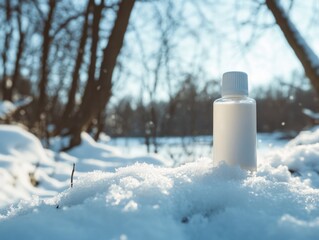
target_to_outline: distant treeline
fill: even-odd
[[[213,117],[212,114],[213,101],[219,97],[217,93],[218,91],[207,86],[200,90],[196,86],[192,81],[186,81],[174,97],[166,101],[158,101],[145,104],[141,102],[134,103],[133,99],[126,98],[114,105],[108,110],[105,131],[112,136],[181,136],[206,135],[212,134]],[[318,110],[319,102],[316,92],[312,89],[305,89],[287,84],[284,87],[278,84],[274,86],[262,87],[252,90],[251,94],[257,103],[257,128],[258,132],[268,132],[281,131],[291,133],[299,131],[314,124],[315,120],[307,116],[303,112],[306,108],[315,112]]]

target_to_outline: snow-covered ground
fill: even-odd
[[[188,162],[192,162],[201,157],[212,157],[212,136],[196,136],[194,137],[161,137],[157,138],[158,151],[160,155],[168,159],[172,159],[175,166]],[[101,140],[107,144],[115,147],[125,154],[132,156],[137,156],[141,154],[147,154],[147,149],[144,138],[129,138],[120,137],[116,138]],[[264,155],[268,154],[269,152],[282,147],[287,143],[287,141],[284,134],[277,132],[279,133],[266,133],[258,134],[257,139],[258,158],[263,159]],[[150,152],[154,151],[154,146],[150,144]]]
[[[65,139],[53,139],[51,149],[44,149],[37,138],[19,127],[0,125],[0,239],[318,239],[319,232],[319,127],[303,132],[286,144],[272,136],[260,135],[258,143],[258,171],[253,173],[246,172],[238,168],[225,166],[213,167],[209,151],[193,161],[181,159],[177,163],[172,159],[155,154],[138,156],[138,152],[128,154],[119,143],[104,144],[95,142],[86,134],[82,134],[83,144],[67,153],[60,153],[56,150],[65,144]],[[70,177],[73,163],[75,163],[74,187],[70,188]]]

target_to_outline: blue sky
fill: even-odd
[[[236,53],[230,53],[230,57],[227,57],[227,49],[223,56],[224,60],[221,69],[222,72],[226,70],[230,66],[234,66],[247,71],[250,77],[252,86],[256,86],[262,84],[268,84],[272,82],[275,77],[282,77],[287,80],[291,77],[291,73],[295,70],[303,72],[302,66],[284,37],[278,26],[274,26],[264,32],[260,38],[245,55],[245,60],[241,61],[236,58]],[[291,20],[295,25],[310,46],[318,55],[319,51],[319,37],[318,18],[314,19],[314,6],[318,6],[318,1],[294,1],[294,5],[290,13]],[[282,1],[283,5],[287,1]]]
[[[182,13],[177,10],[171,10],[171,14],[176,17],[177,13],[182,15],[177,19],[178,25],[182,26],[172,33],[169,38],[172,43],[172,48],[170,57],[171,75],[171,88],[178,86],[179,81],[184,77],[183,73],[200,69],[199,79],[198,84],[204,84],[212,79],[220,79],[223,73],[232,70],[239,70],[247,72],[249,76],[250,88],[267,85],[273,83],[275,78],[281,78],[289,82],[293,71],[303,73],[302,67],[283,35],[266,6],[261,7],[260,11],[256,14],[254,1],[218,0],[200,0],[197,9],[193,1],[178,0],[173,2],[183,7]],[[139,33],[140,38],[143,42],[144,54],[150,56],[156,53],[158,46],[157,40],[159,33],[156,23],[156,14],[161,13],[165,20],[167,8],[161,6],[161,2],[157,2],[159,11],[154,13],[152,2],[148,3],[143,2],[136,5],[131,19]],[[291,20],[314,51],[319,54],[319,23],[317,15],[319,7],[318,1],[313,0],[309,1],[295,0],[289,14]],[[134,56],[134,61],[125,63],[130,71],[134,73],[134,81],[123,80],[119,86],[120,94],[115,98],[119,98],[126,94],[137,97],[141,95],[140,84],[136,79],[143,79],[144,83],[152,85],[155,77],[142,71],[142,59],[140,49],[136,43],[136,39],[133,33],[127,33],[128,44]],[[159,73],[160,79],[156,91],[159,98],[167,96],[168,86],[164,70]],[[260,36],[245,49],[244,43],[249,42],[254,31]],[[154,58],[145,62],[151,69],[155,66]],[[281,1],[286,9],[290,1],[289,0]],[[264,24],[274,24],[267,28],[259,27]],[[252,21],[244,26],[239,23],[247,21]],[[188,30],[183,30],[183,26],[187,26]],[[175,67],[180,69],[175,71]]]

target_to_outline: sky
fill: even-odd
[[[240,70],[248,73],[250,89],[268,85],[274,83],[274,79],[279,78],[286,82],[290,82],[292,74],[295,70],[302,75],[303,71],[302,66],[287,42],[266,6],[262,6],[257,15],[255,10],[257,1],[213,0],[206,0],[198,1],[198,6],[191,1],[184,1],[180,0],[174,2],[183,6],[183,14],[174,9],[170,13],[178,19],[178,25],[185,26],[191,29],[188,33],[181,29],[168,34],[169,40],[173,43],[171,60],[179,54],[182,60],[178,64],[170,63],[173,67],[171,83],[183,78],[183,73],[197,69],[204,70],[204,74],[200,75],[199,84],[203,84],[214,79],[220,79],[223,73],[227,71]],[[309,1],[295,0],[289,12],[290,18],[315,53],[319,54],[319,19],[316,15],[319,5],[318,1]],[[131,19],[137,29],[144,44],[144,55],[156,53],[156,41],[158,26],[154,22],[158,13],[152,14],[151,7],[143,3],[135,6]],[[148,84],[152,85],[155,77],[136,70],[144,67],[135,59],[133,63],[127,63],[130,68],[135,70],[135,76]],[[126,94],[137,97],[141,94],[140,85],[135,81],[125,82],[120,95]],[[165,74],[160,72],[160,78],[164,80],[157,85],[157,95],[161,98],[167,97],[168,88]],[[136,40],[132,34],[128,39],[136,51],[134,56],[140,55],[140,48],[135,46]],[[281,1],[282,5],[287,9],[291,1]],[[159,12],[165,16],[165,8],[159,7]],[[147,65],[151,68],[155,64],[148,60]],[[256,34],[257,38],[251,42],[252,34]],[[174,74],[175,65],[181,69]],[[269,24],[267,28],[259,27],[264,24]],[[182,14],[180,18],[176,17],[178,14]],[[247,25],[241,24],[246,21]],[[165,20],[163,26],[165,30]],[[247,47],[243,46],[248,43]]]
[[[248,5],[242,4],[239,8],[237,15],[237,19],[245,21],[250,18],[252,22],[256,21],[258,24],[269,23],[273,25],[269,28],[256,30],[257,34],[260,33],[260,37],[246,49],[239,45],[235,45],[226,41],[221,43],[218,47],[220,52],[220,59],[212,59],[212,65],[217,65],[216,69],[212,68],[211,75],[221,76],[223,72],[231,70],[242,70],[247,72],[249,76],[251,86],[255,87],[261,85],[266,85],[271,83],[275,77],[282,77],[288,81],[291,76],[292,72],[296,70],[303,72],[302,66],[287,42],[278,26],[274,23],[274,19],[267,8],[260,10],[259,17],[252,16]],[[301,1],[295,0],[289,15],[292,21],[310,46],[318,55],[319,51],[319,38],[318,17],[315,17],[315,12],[318,7],[318,1]],[[223,26],[224,30],[229,37],[234,35],[242,42],[249,40],[254,27],[250,26],[242,26],[234,29],[231,23],[227,23],[227,13],[233,11],[233,1],[225,1],[231,3],[219,12],[219,26]],[[283,6],[291,1],[281,1]]]
[[[302,66],[287,42],[278,26],[275,26],[265,32],[260,39],[245,56],[246,60],[240,61],[235,60],[232,63],[232,58],[227,58],[227,54],[224,55],[224,63],[222,64],[221,71],[227,70],[229,64],[231,65],[247,71],[250,77],[251,85],[253,86],[257,86],[261,84],[268,84],[272,82],[275,77],[282,77],[288,81],[293,71],[295,70],[303,72]],[[318,19],[312,19],[312,7],[319,4],[311,1],[295,1],[295,4],[292,9],[290,14],[291,20],[304,37],[306,41],[318,56],[319,50],[319,28],[314,23],[318,23]]]
[[[114,77],[114,95],[113,100],[116,102],[126,96],[130,96],[138,101],[142,98],[149,102],[150,94],[147,90],[154,87],[155,78],[154,69],[157,65],[156,58],[158,53],[167,51],[160,46],[159,41],[163,30],[166,32],[170,50],[168,57],[169,73],[163,68],[166,57],[162,56],[161,63],[162,67],[158,73],[158,82],[156,86],[155,95],[157,99],[166,99],[177,91],[189,73],[196,76],[196,82],[200,88],[216,79],[220,80],[224,72],[237,70],[247,72],[249,77],[250,89],[268,85],[274,83],[274,79],[281,78],[285,81],[290,81],[293,71],[303,74],[303,68],[290,47],[266,6],[262,6],[256,14],[256,0],[250,0],[243,1],[231,0],[171,0],[173,7],[166,4],[169,0],[161,1],[136,1],[130,20],[130,24],[125,36],[125,45],[120,55],[124,60],[121,70],[125,73]],[[294,0],[289,15],[292,21],[313,50],[319,55],[319,0]],[[101,34],[110,34],[104,28],[111,28],[114,16],[110,15],[110,11],[105,11],[106,15],[101,27]],[[282,0],[281,2],[285,9],[289,8],[290,0]],[[169,17],[177,27],[172,30],[170,26]],[[82,0],[77,2],[80,5],[85,5],[86,1]],[[106,41],[100,41],[101,48],[105,46]],[[267,28],[259,27],[264,24],[272,25]],[[251,42],[253,33],[257,37]],[[86,79],[86,75],[82,72],[82,79]],[[150,71],[145,70],[145,65]],[[103,35],[102,39],[108,39]]]

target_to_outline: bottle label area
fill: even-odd
[[[214,138],[213,147],[213,156],[214,166],[218,165],[222,161],[223,161],[231,165],[238,165],[247,170],[256,170],[257,161],[256,160],[256,104],[243,104],[239,103],[229,104],[220,103],[218,104],[214,104],[214,115],[213,140]]]

